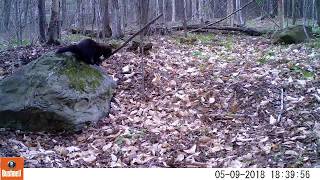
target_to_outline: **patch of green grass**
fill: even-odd
[[[84,39],[89,38],[89,37],[79,34],[69,34],[71,35],[67,35],[62,37],[62,41],[67,43],[72,42],[78,42]]]
[[[3,50],[5,50],[7,46],[3,43],[1,41],[0,44],[0,51]]]
[[[304,78],[309,79],[313,79],[315,75],[315,73],[308,70],[306,70],[299,66],[295,65],[290,68],[291,71],[299,74],[303,76]]]
[[[311,48],[315,48],[320,49],[320,38],[318,38],[314,40],[309,43],[309,45]]]
[[[192,56],[196,57],[200,59],[207,60],[209,59],[209,56],[208,55],[204,55],[201,51],[193,51],[192,54]]]
[[[320,27],[314,27],[313,29],[312,27],[312,32],[316,34],[320,34]]]
[[[202,43],[211,43],[215,38],[216,37],[212,34],[195,34],[194,37],[200,41]]]
[[[264,56],[262,57],[257,60],[259,64],[263,64],[262,65],[267,63],[269,60],[270,59],[268,59]]]
[[[32,43],[30,41],[25,39],[21,41],[19,41],[15,39],[11,41],[10,44],[10,45],[14,47],[25,46],[29,45]]]
[[[211,34],[188,34],[188,37],[183,37],[181,36],[175,37],[176,42],[180,43],[181,44],[191,44],[191,45],[197,42],[197,41],[201,43],[206,44],[210,43],[215,39],[215,35]]]
[[[5,50],[9,48],[14,48],[26,46],[31,45],[31,41],[25,39],[21,41],[16,40],[18,39],[14,39],[10,41],[1,41],[0,44],[0,50]]]
[[[194,57],[198,57],[202,56],[202,52],[200,51],[193,51],[192,54]]]
[[[224,41],[223,40],[222,45],[229,51],[231,51],[233,49],[234,45],[233,39],[230,37],[229,37]]]
[[[264,64],[268,63],[275,55],[276,54],[272,51],[267,52],[263,57],[262,57],[257,60],[258,63],[263,65]]]

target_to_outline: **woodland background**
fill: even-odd
[[[221,18],[248,3],[251,0],[141,0],[53,0],[0,0],[0,40],[2,48],[5,46],[14,46],[32,44],[38,40],[43,41],[48,40],[48,36],[56,39],[61,37],[61,33],[65,30],[69,30],[73,28],[80,30],[92,30],[103,32],[104,37],[109,37],[120,38],[132,29],[136,29],[142,24],[162,13],[164,14],[162,20],[157,22],[157,26],[161,25],[169,29],[178,25],[182,25],[185,19],[187,25],[194,24],[201,24]],[[274,23],[268,24],[262,24],[255,21],[258,18],[276,18],[272,21],[279,25],[277,28],[297,24],[305,24],[313,26],[320,23],[320,4],[318,0],[257,0],[228,19],[228,24],[232,26],[258,26],[269,29],[274,27]]]

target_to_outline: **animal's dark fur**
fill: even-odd
[[[104,58],[108,58],[111,56],[112,52],[112,48],[109,46],[104,45],[98,43],[93,40],[89,39],[81,40],[78,44],[60,48],[56,53],[59,54],[67,52],[71,52],[75,55],[78,60],[85,62],[85,63],[95,65],[93,64],[100,65],[102,61],[101,61],[100,57],[103,56]]]

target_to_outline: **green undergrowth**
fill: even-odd
[[[312,40],[309,44],[310,47],[313,48],[320,49],[320,38],[315,38],[317,39]]]
[[[84,39],[90,38],[90,37],[79,34],[68,34],[70,35],[63,36],[62,39],[63,42],[66,43],[74,42],[78,42]]]
[[[290,71],[294,73],[296,73],[302,76],[303,78],[308,79],[314,79],[315,75],[315,73],[304,68],[297,65],[291,65],[290,67]]]
[[[270,60],[274,59],[275,53],[272,51],[268,51],[265,55],[258,59],[257,62],[262,65],[267,63],[271,61]]]
[[[213,34],[205,33],[207,34],[201,33],[195,33],[191,34],[187,34],[189,35],[187,37],[181,36],[179,36],[175,37],[176,42],[182,44],[187,44],[192,45],[196,43],[206,44],[211,43],[215,40],[215,35]]]
[[[232,38],[231,37],[227,37],[227,39],[226,40],[222,42],[222,45],[229,51],[233,50],[234,46],[234,43]]]
[[[23,47],[28,46],[32,44],[31,41],[24,39],[26,40],[19,41],[15,39],[14,39],[10,41],[0,41],[0,50],[4,50],[12,48]]]
[[[192,56],[193,56],[200,59],[204,60],[208,60],[210,58],[209,55],[207,55],[200,51],[197,50],[192,52]]]

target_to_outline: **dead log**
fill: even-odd
[[[189,25],[188,24],[187,29],[192,31],[193,32],[210,32],[210,30],[230,31],[240,32],[251,36],[260,36],[264,34],[266,34],[265,33],[252,28],[242,27],[235,27],[225,26],[211,27],[207,27],[199,28],[202,26],[198,24],[195,25]],[[176,31],[180,31],[183,30],[183,26],[175,26],[171,28]]]
[[[234,31],[239,32],[252,36],[260,36],[264,34],[263,32],[250,28],[242,27],[206,27],[208,28],[199,29],[195,31],[192,32],[208,32],[208,30],[215,30],[230,31]]]

